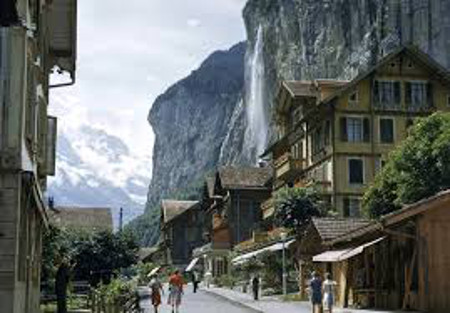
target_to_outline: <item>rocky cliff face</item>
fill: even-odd
[[[154,163],[154,170],[148,200],[150,206],[156,204],[161,197],[183,186],[188,186],[203,176],[207,170],[211,170],[219,163],[222,145],[234,121],[233,114],[240,101],[244,83],[244,64],[245,44],[241,43],[233,47],[228,51],[221,51],[213,53],[201,66],[188,77],[169,88],[163,95],[159,96],[153,105],[149,115],[149,121],[153,128],[156,136],[153,159]]]
[[[259,98],[265,99],[266,113],[270,112],[279,81],[285,79],[335,78],[350,79],[377,61],[400,44],[414,43],[435,58],[446,67],[450,66],[450,9],[450,2],[445,0],[249,0],[244,10],[244,18],[248,35],[246,65],[247,72],[257,45],[258,28],[262,34],[262,58],[264,66],[263,93]],[[148,199],[148,207],[154,206],[161,197],[202,177],[205,173],[219,164],[251,163],[255,161],[255,152],[245,150],[247,121],[245,112],[249,105],[245,100],[250,90],[244,80],[244,45],[240,44],[229,51],[215,53],[196,71],[189,77],[175,85],[157,99],[151,111],[149,119],[155,131],[157,140],[154,149],[154,172]],[[247,86],[242,94],[242,86]]]
[[[445,0],[269,0],[249,0],[244,10],[244,17],[248,35],[249,48],[254,45],[258,28],[261,24],[264,31],[264,53],[267,93],[268,99],[272,100],[279,81],[283,79],[299,79],[332,78],[350,79],[369,66],[374,64],[384,55],[401,44],[413,43],[431,55],[446,67],[450,66],[450,32],[450,2]]]

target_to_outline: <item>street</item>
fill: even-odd
[[[192,286],[188,285],[185,289],[185,292],[182,304],[179,311],[181,313],[251,313],[252,311],[233,304],[214,296],[209,295],[201,290],[195,294],[192,291]],[[150,295],[150,289],[146,287],[140,287],[139,292],[141,296],[141,307],[145,313],[149,313],[153,312],[153,308],[151,304]],[[167,297],[168,293],[166,289],[163,297],[159,312],[162,313],[171,313],[171,309],[167,304]]]

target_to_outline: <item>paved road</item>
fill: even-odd
[[[178,313],[253,313],[253,311],[248,310],[216,297],[200,291],[198,293],[194,294],[190,285],[186,289],[182,304]],[[142,299],[141,302],[141,308],[145,309],[144,313],[153,313],[153,309],[149,298],[150,294],[149,288],[141,287],[139,293]],[[171,313],[171,309],[167,304],[167,291],[163,297],[163,303],[160,308],[159,313]]]

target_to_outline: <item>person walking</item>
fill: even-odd
[[[169,281],[169,285],[170,291],[168,299],[168,303],[172,308],[172,313],[178,313],[179,311],[179,307],[181,304],[183,292],[183,287],[184,283],[183,279],[178,270],[177,270],[170,276]]]
[[[150,290],[151,288],[151,299],[154,310],[155,313],[158,313],[158,309],[161,304],[161,293],[164,294],[163,286],[161,282],[159,280],[157,274],[153,274],[155,275],[152,275],[151,280],[149,284]]]
[[[204,274],[205,284],[206,282],[206,286],[209,290],[211,284],[212,276],[211,270],[210,272],[209,270]]]
[[[257,301],[259,300],[259,296],[260,280],[258,275],[255,275],[253,279],[252,280],[252,288],[254,300]]]
[[[337,284],[336,282],[332,280],[332,277],[330,273],[326,273],[325,277],[325,281],[323,283],[323,295],[324,293],[323,299],[323,303],[324,307],[327,312],[332,313],[334,302],[335,287]]]
[[[312,274],[312,278],[310,282],[310,294],[312,306],[312,313],[317,313],[316,309],[318,309],[318,313],[322,313],[322,281],[319,274],[317,272],[313,272]]]
[[[193,270],[191,274],[192,276],[193,292],[194,293],[196,293],[197,292],[200,281],[198,272],[195,270]]]

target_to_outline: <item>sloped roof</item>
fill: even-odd
[[[169,200],[162,200],[162,205],[161,205],[163,216],[163,221],[166,225],[168,223],[180,215],[192,208],[200,202],[198,201],[189,201]]]
[[[221,184],[223,188],[228,189],[263,189],[268,188],[267,185],[272,176],[272,169],[269,167],[259,168],[261,167],[222,167],[219,171],[219,175]]]
[[[339,96],[343,93],[350,90],[360,82],[368,77],[378,69],[391,62],[398,56],[403,53],[425,67],[436,75],[448,85],[450,85],[450,74],[447,69],[440,64],[436,61],[429,55],[420,49],[416,46],[412,45],[402,45],[384,57],[372,67],[365,71],[360,74],[350,82],[346,84],[329,97],[322,102],[327,103]]]
[[[347,233],[369,225],[371,222],[370,220],[357,218],[313,218],[312,221],[313,224],[323,241],[327,241],[332,240]]]
[[[48,212],[50,223],[60,227],[90,231],[113,231],[113,223],[112,212],[110,208],[76,207],[56,207],[56,208]]]
[[[317,93],[317,91],[314,87],[312,83],[312,81],[283,81],[282,83],[284,88],[289,92],[292,97],[301,96],[312,97],[316,97]]]

